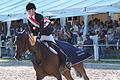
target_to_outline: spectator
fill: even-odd
[[[93,54],[94,50],[93,49],[93,41],[94,40],[90,39],[89,35],[86,35],[86,40],[84,41],[84,45],[89,45],[87,46],[82,47],[85,49],[87,53]]]
[[[106,22],[108,29],[114,28],[113,25],[113,19],[112,21],[111,16],[109,16],[107,22]]]
[[[58,33],[58,40],[66,41],[67,40],[67,36],[65,34],[65,28],[61,28],[61,29]]]
[[[104,58],[104,54],[105,46],[104,46],[106,43],[106,37],[103,31],[101,30],[98,35],[98,44],[100,44],[99,47],[100,57],[103,58]]]
[[[107,42],[111,44],[116,44],[120,39],[120,28],[119,27],[117,28],[116,29],[113,34],[113,38],[109,41]]]
[[[67,22],[66,25],[66,30],[67,42],[71,43],[72,45],[72,26],[70,22]]]
[[[88,26],[88,31],[90,35],[95,35],[95,29],[94,28],[93,21],[89,21]]]
[[[114,42],[118,42],[116,41],[120,40],[120,27],[117,27],[115,33],[113,35]]]
[[[95,33],[98,33],[100,30],[102,26],[100,24],[100,20],[99,20],[95,22],[94,27]]]
[[[12,56],[13,58],[13,56],[11,52],[11,40],[10,42],[11,37],[8,36],[6,39],[6,52],[7,56]]]
[[[73,33],[72,37],[72,41],[75,46],[77,44],[77,40],[79,29],[79,25],[76,24],[78,23],[74,22],[73,24],[73,28],[72,35]]]
[[[106,37],[103,31],[101,30],[98,34],[98,43],[101,44],[105,44],[106,42]]]
[[[115,28],[120,26],[119,25],[119,24],[117,20],[114,20],[114,26]]]
[[[114,30],[113,29],[109,29],[107,32],[107,41],[108,43],[113,40],[113,34]]]
[[[53,25],[53,32],[55,39],[58,39],[58,36],[61,29],[61,26],[59,22],[57,20]]]
[[[84,21],[82,21],[81,26],[80,34],[81,32],[83,34],[84,25]]]

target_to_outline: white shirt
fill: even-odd
[[[52,35],[52,34],[48,36],[46,35],[41,35],[40,41],[41,40],[42,41],[46,40],[47,41],[51,41],[55,43],[56,43],[53,36]]]
[[[73,29],[73,34],[78,34],[78,30],[79,30],[77,25],[74,25],[73,27],[74,31]]]

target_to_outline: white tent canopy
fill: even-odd
[[[95,14],[97,13],[91,13],[81,12],[79,13],[69,13],[57,15],[56,17],[51,17],[54,18],[60,18],[65,17],[78,16],[82,16]]]
[[[88,10],[87,12],[91,12],[102,13],[110,12],[111,13],[120,13],[120,9],[116,7],[110,6],[101,6],[103,7],[99,7],[92,10]]]
[[[26,14],[25,8],[26,4],[28,4],[30,2],[36,3],[35,4],[37,8],[37,12],[41,13],[42,11],[43,13],[43,15],[48,16],[57,16],[61,14],[62,12],[62,16],[65,15],[66,17],[67,13],[69,15],[67,12],[67,10],[70,14],[72,11],[72,10],[76,10],[76,12],[73,14],[79,14],[79,12],[80,11],[81,12],[86,12],[86,10],[90,10],[90,9],[94,10],[97,7],[108,6],[113,5],[115,7],[120,8],[119,5],[120,7],[120,0],[2,0],[0,4],[1,4],[0,9],[0,21],[8,19],[22,19],[20,18],[24,19],[25,17],[25,12]],[[117,12],[114,10],[110,12],[115,12],[113,11]],[[79,11],[77,13],[77,10],[79,10]],[[104,10],[107,9],[106,7]],[[10,17],[11,16],[13,17]]]
[[[95,4],[90,6],[92,7],[105,6],[112,5],[118,3],[120,3],[120,0],[103,0],[98,2]]]

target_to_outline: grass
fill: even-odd
[[[0,60],[15,60],[15,58],[0,58]]]

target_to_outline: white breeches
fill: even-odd
[[[47,41],[51,41],[55,43],[56,43],[52,35],[52,34],[48,36],[44,35],[41,35],[41,39],[40,40],[42,41],[46,40]],[[49,47],[49,48],[54,54],[58,54],[52,47],[48,46],[47,42],[43,43],[48,47]]]
[[[52,35],[52,34],[48,36],[46,35],[41,35],[40,41],[41,40],[42,41],[46,40],[47,41],[51,41],[55,43],[56,43],[53,36]]]

